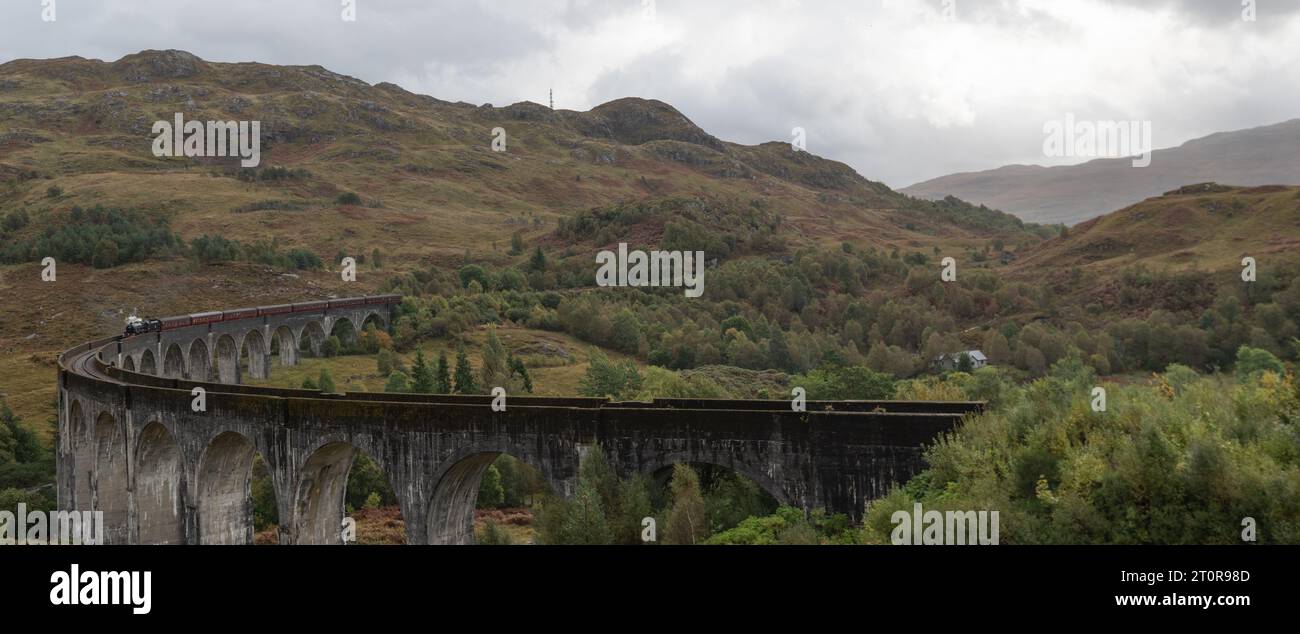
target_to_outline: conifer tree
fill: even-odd
[[[445,350],[440,351],[436,366],[434,382],[434,392],[440,394],[449,394],[453,392],[452,381],[449,365]]]
[[[458,350],[454,375],[455,379],[454,392],[461,394],[476,394],[480,392],[465,348],[462,345]]]
[[[422,351],[417,351],[416,360],[412,368],[412,391],[416,393],[433,393],[435,390],[435,379],[433,370],[424,357]]]
[[[533,393],[533,385],[529,374],[527,368],[521,359],[510,354],[508,359],[508,363],[512,375],[518,377],[523,390],[529,393]]]

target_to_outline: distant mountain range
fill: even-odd
[[[918,198],[937,199],[950,195],[975,204],[981,204],[1017,215],[1025,221],[1072,225],[1186,185],[1204,182],[1241,186],[1282,185],[1300,184],[1300,118],[1278,124],[1215,134],[1189,141],[1178,147],[1153,151],[1149,167],[1133,167],[1130,158],[1099,159],[1076,165],[1048,167],[1033,165],[1010,165],[991,170],[948,175],[909,186],[899,191]]]

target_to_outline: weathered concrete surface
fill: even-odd
[[[860,518],[865,503],[922,469],[921,448],[980,405],[968,403],[933,404],[940,413],[914,413],[924,405],[882,402],[809,403],[808,412],[793,413],[785,401],[657,401],[653,403],[609,403],[601,399],[511,397],[505,412],[493,412],[488,397],[368,394],[328,396],[300,390],[256,388],[130,373],[102,361],[141,358],[189,337],[181,336],[119,351],[113,340],[93,359],[81,347],[61,357],[58,487],[61,509],[103,509],[109,540],[116,543],[248,543],[253,539],[249,490],[254,456],[260,454],[271,475],[281,520],[281,543],[339,543],[347,474],[358,451],[369,455],[386,474],[402,509],[409,543],[460,544],[472,542],[473,506],[482,476],[495,456],[506,452],[534,466],[560,495],[573,494],[581,455],[599,443],[619,474],[652,473],[677,462],[717,464],[749,477],[780,501],[808,510],[822,508]],[[207,389],[207,411],[191,412],[192,387]],[[298,337],[311,330],[305,322],[286,326]],[[281,324],[266,323],[262,331],[278,329]]]

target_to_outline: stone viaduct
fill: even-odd
[[[655,473],[678,462],[719,465],[749,477],[781,502],[808,510],[822,508],[860,519],[865,503],[922,469],[921,448],[983,406],[978,403],[809,401],[806,411],[794,412],[788,401],[672,400],[621,402],[587,398],[508,397],[505,411],[493,411],[490,397],[367,393],[336,394],[239,385],[241,350],[253,377],[271,372],[272,340],[283,364],[296,363],[300,342],[315,350],[337,323],[389,325],[396,303],[388,296],[199,314],[162,320],[174,327],[131,337],[112,337],[78,346],[59,357],[59,435],[57,481],[60,509],[102,511],[108,543],[247,544],[253,540],[250,488],[255,454],[263,457],[276,493],[282,544],[340,543],[348,471],[359,451],[369,455],[385,473],[400,505],[409,544],[471,544],[474,505],[482,476],[496,457],[505,452],[536,467],[558,495],[573,494],[581,458],[590,447],[600,445],[618,474]],[[194,411],[195,388],[204,390],[205,408]]]

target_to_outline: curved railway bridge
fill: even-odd
[[[340,543],[347,475],[358,451],[368,454],[384,472],[399,502],[409,544],[466,544],[473,540],[473,509],[482,476],[498,454],[507,453],[536,467],[559,495],[574,493],[579,463],[587,449],[599,443],[618,474],[655,473],[678,462],[719,465],[749,477],[784,505],[846,513],[859,521],[865,503],[922,469],[921,448],[984,405],[964,402],[808,401],[806,412],[794,412],[788,401],[662,399],[651,402],[612,402],[606,399],[509,396],[505,411],[493,411],[490,397],[369,393],[339,394],[239,385],[241,351],[253,376],[266,376],[272,371],[272,342],[276,342],[280,364],[296,364],[299,346],[317,348],[336,324],[346,321],[357,330],[370,321],[387,328],[400,297],[378,296],[207,313],[163,319],[161,330],[128,337],[116,336],[79,345],[59,356],[59,436],[57,476],[60,509],[102,511],[107,543],[247,544],[253,535],[250,493],[254,455],[263,456],[276,494],[282,544]],[[194,388],[205,390],[206,408],[194,412]]]

